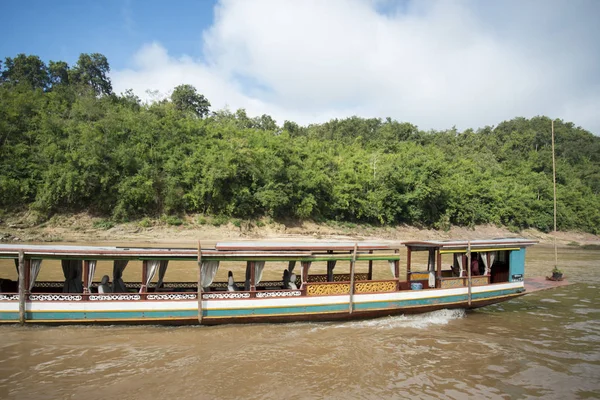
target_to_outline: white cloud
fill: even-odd
[[[213,108],[246,108],[250,115],[268,113],[281,122],[286,118],[304,124],[353,115],[368,117],[389,117],[414,123],[425,129],[445,129],[455,125],[461,129],[492,124],[518,116],[528,117],[543,114],[572,121],[595,133],[600,134],[600,120],[596,117],[600,106],[600,49],[596,44],[600,29],[595,19],[599,14],[600,4],[594,1],[560,2],[539,1],[509,2],[411,1],[404,2],[344,0],[305,0],[301,1],[263,0],[223,0],[216,6],[214,23],[203,34],[205,60],[171,57],[159,43],[146,45],[134,56],[132,68],[113,72],[112,79],[117,92],[131,87],[141,96],[149,88],[167,93],[180,83],[191,83],[212,102]]]

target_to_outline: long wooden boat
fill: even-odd
[[[221,242],[210,248],[139,248],[0,244],[0,257],[5,266],[15,263],[18,279],[0,279],[0,321],[7,323],[130,323],[207,324],[351,319],[424,312],[445,308],[475,308],[512,299],[525,293],[525,251],[535,241],[512,238],[468,241],[412,241],[401,243],[379,242]],[[194,281],[176,282],[168,280],[170,265],[194,274]],[[42,270],[64,274],[64,281],[42,281],[37,279]],[[96,274],[98,264],[110,265],[113,277],[105,276],[100,280]],[[126,267],[140,277],[136,281],[124,282],[123,275]],[[401,249],[406,255],[406,263],[401,263]],[[231,271],[244,275],[236,281]],[[228,277],[218,280],[214,278],[228,273]]]

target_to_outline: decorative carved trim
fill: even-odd
[[[141,298],[140,294],[100,294],[98,295],[90,295],[88,300],[95,301],[105,301],[109,300],[126,301],[131,301],[140,300]]]
[[[464,278],[460,278],[450,279],[446,278],[441,280],[441,288],[445,289],[446,288],[451,288],[464,287],[465,285],[465,280]]]
[[[257,285],[264,287],[277,287],[281,288],[283,285],[283,281],[262,281]]]
[[[64,285],[64,282],[52,282],[43,281],[39,282],[35,282],[34,284],[34,287],[39,288],[60,288],[62,289]]]
[[[192,300],[197,299],[197,295],[195,294],[148,294],[147,297],[148,300]]]
[[[350,283],[331,283],[325,284],[307,285],[307,295],[310,296],[333,295],[349,294],[350,288]]]
[[[197,282],[166,282],[168,283],[164,283],[163,287],[168,288],[180,288],[197,289]],[[155,284],[152,285],[155,286]]]
[[[314,275],[308,275],[308,283],[321,282],[327,282],[327,274],[316,274]],[[333,282],[350,282],[351,278],[350,274],[333,274]],[[365,280],[369,279],[368,273],[355,273],[355,281]]]
[[[246,292],[241,293],[233,292],[226,292],[222,293],[207,293],[202,295],[202,299],[208,300],[215,299],[241,299],[250,298],[250,293]]]
[[[487,276],[480,276],[478,277],[472,277],[472,286],[478,286],[487,285],[489,277]]]
[[[0,301],[18,301],[19,299],[19,295],[17,294],[0,294]]]
[[[425,272],[414,272],[410,274],[410,279],[411,281],[418,280],[428,280],[429,278],[429,273]]]
[[[296,291],[293,290],[289,291],[275,291],[257,292],[256,295],[257,298],[264,298],[285,297],[294,297],[301,296],[302,292],[298,290]]]
[[[211,289],[227,289],[228,285],[228,283],[226,282],[213,282],[210,286]],[[242,290],[242,292],[245,288],[245,284],[242,282],[235,282],[235,285],[238,290]]]
[[[83,295],[59,294],[33,294],[29,296],[29,300],[32,301],[79,301],[83,300]]]
[[[380,281],[376,282],[359,282],[355,283],[355,293],[375,293],[392,292],[396,290],[396,285],[397,285],[396,281]]]

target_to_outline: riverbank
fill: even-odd
[[[374,239],[383,240],[464,239],[510,237],[518,236],[537,240],[543,244],[551,244],[554,240],[552,235],[531,229],[515,232],[503,227],[497,227],[493,225],[483,225],[472,228],[462,227],[452,227],[448,231],[425,229],[403,225],[392,227],[383,227],[352,223],[278,222],[266,219],[257,221],[231,220],[219,220],[197,215],[183,218],[166,217],[157,219],[143,219],[138,221],[116,224],[110,221],[82,213],[71,215],[58,215],[43,223],[36,223],[30,215],[22,214],[3,218],[0,222],[0,242],[72,242],[137,241],[163,243],[168,242],[193,243],[199,240],[283,239],[303,238],[341,240],[365,240]],[[559,246],[595,245],[600,246],[600,236],[579,232],[557,232],[556,239]]]

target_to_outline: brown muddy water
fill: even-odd
[[[491,399],[534,398],[557,399],[600,398],[600,252],[566,248],[559,250],[560,264],[573,285],[531,295],[474,311],[446,310],[415,316],[403,316],[344,323],[308,323],[206,327],[36,326],[0,326],[0,399],[136,399],[159,398],[191,399],[204,398],[259,398],[264,399],[301,398],[366,399],[394,398],[445,399],[483,398]],[[551,247],[536,246],[528,250],[526,274],[530,276],[548,275],[552,267],[555,253]]]

